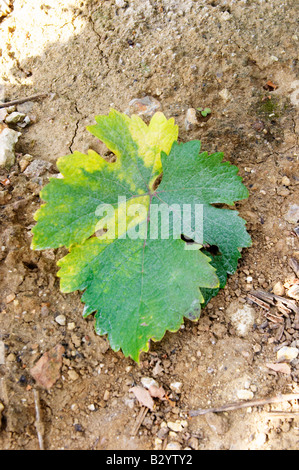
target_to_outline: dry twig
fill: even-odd
[[[35,425],[37,433],[39,444],[39,446],[40,450],[44,450],[44,426],[41,419],[41,415],[40,402],[38,390],[34,389],[33,390],[35,407],[36,417]]]
[[[2,103],[0,101],[0,109],[3,108],[9,107],[15,105],[25,103],[25,102],[37,100],[49,96],[49,94],[48,93],[44,93],[42,94],[38,94],[30,96],[26,98],[23,98],[12,100],[8,102]]]
[[[256,399],[245,401],[241,401],[228,404],[224,405],[220,407],[206,409],[192,410],[190,412],[190,416],[193,417],[206,414],[211,412],[216,413],[220,412],[237,410],[238,409],[251,407],[256,406],[262,406],[266,404],[279,403],[292,400],[299,399],[299,393],[293,394],[277,395],[278,396],[262,399]]]
[[[291,418],[295,416],[299,416],[299,411],[294,411],[272,410],[274,411],[269,411],[268,414],[270,416],[275,416],[282,417]]]
[[[261,290],[256,290],[258,291],[251,291],[250,294],[257,298],[274,306],[277,306],[277,302],[281,302],[282,304],[286,305],[286,307],[294,312],[294,313],[299,314],[299,308],[294,301],[281,296],[266,292]]]
[[[147,413],[149,408],[143,406],[140,410],[133,428],[131,434],[132,436],[136,436],[137,433]]]

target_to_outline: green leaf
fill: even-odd
[[[81,243],[94,233],[99,218],[95,214],[97,207],[101,204],[118,204],[118,194],[128,199],[146,193],[162,170],[160,153],[163,151],[169,154],[172,144],[178,137],[178,128],[174,123],[173,119],[167,120],[162,113],[156,113],[148,126],[137,116],[129,117],[112,109],[108,116],[96,116],[97,124],[87,129],[104,142],[108,148],[116,155],[117,159],[115,163],[108,162],[90,149],[87,156],[79,152],[59,158],[56,164],[63,178],[52,178],[50,182],[41,192],[41,198],[48,203],[42,206],[35,215],[35,219],[39,223],[32,229],[34,236],[32,244],[32,249],[41,249],[56,248],[64,245],[69,248],[74,243]]]
[[[219,203],[229,205],[249,195],[237,173],[239,169],[223,161],[223,154],[200,153],[200,141],[177,144],[177,127],[172,119],[167,120],[162,113],[156,113],[148,126],[137,116],[128,117],[113,110],[108,115],[95,117],[97,124],[87,128],[116,155],[116,163],[108,162],[92,151],[85,155],[78,152],[61,158],[56,162],[63,178],[53,178],[40,195],[46,202],[35,215],[37,223],[33,230],[32,249],[54,248],[64,245],[70,249],[70,253],[58,262],[62,292],[83,291],[84,317],[95,312],[95,329],[98,334],[107,334],[112,348],[118,350],[138,361],[141,351],[147,351],[150,339],[158,342],[167,331],[177,331],[186,316],[193,320],[199,318],[201,305],[226,283],[226,274],[235,271],[242,247],[250,246],[250,238],[245,229],[245,222],[239,218],[237,212],[212,206]],[[217,245],[219,252],[217,258],[201,250],[202,244]],[[196,243],[191,246],[183,241],[181,235],[195,239]],[[202,223],[198,226],[198,208],[202,209]],[[183,222],[178,216],[183,214]]]

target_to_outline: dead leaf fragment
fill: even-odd
[[[134,386],[136,387],[132,387],[129,391],[134,393],[135,397],[136,397],[140,404],[150,409],[151,410],[153,410],[154,404],[154,402],[151,395],[149,391],[144,388],[139,386]]]
[[[277,372],[283,373],[289,375],[291,374],[291,370],[290,366],[286,363],[267,363],[266,365],[268,368]]]
[[[158,398],[161,400],[165,400],[165,389],[164,391],[163,387],[158,387],[154,385],[151,385],[148,390],[149,390],[150,395],[154,398]]]

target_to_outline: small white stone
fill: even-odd
[[[231,18],[231,14],[227,11],[226,11],[222,13],[221,18],[225,21],[229,20]]]
[[[26,115],[24,113],[16,112],[18,111],[14,112],[13,112],[6,117],[5,122],[8,124],[15,124],[23,121]]]
[[[175,442],[169,442],[166,447],[165,450],[181,450],[181,447],[179,443]]]
[[[277,358],[280,362],[281,360],[285,361],[290,362],[295,359],[296,359],[299,353],[299,349],[292,347],[285,346],[283,347],[277,351]]]
[[[293,204],[289,206],[289,208],[288,212],[284,215],[284,219],[288,222],[292,224],[297,224],[299,219],[299,205],[297,204]]]
[[[121,8],[125,7],[126,3],[125,0],[115,0],[115,5],[120,8]]]
[[[198,122],[195,108],[189,108],[186,113],[185,122],[185,129],[188,131],[192,129],[198,125]]]
[[[94,404],[90,404],[89,406],[88,404],[88,409],[91,411],[95,411],[95,405]]]
[[[231,96],[231,95],[228,90],[229,89],[223,89],[219,92],[219,96],[226,102],[230,100]]]
[[[254,324],[255,320],[255,309],[247,305],[240,304],[238,301],[233,301],[227,310],[227,315],[229,320],[232,324],[238,336],[243,337],[247,335],[251,330]]]
[[[70,379],[70,380],[74,381],[78,379],[79,377],[79,376],[75,370],[72,369],[68,371],[68,375]]]
[[[281,181],[281,182],[283,185],[288,187],[291,183],[290,179],[286,176],[283,176],[282,180]]]
[[[11,167],[15,162],[15,154],[14,149],[19,137],[22,134],[11,129],[7,128],[0,129],[0,167]]]
[[[242,389],[237,391],[237,397],[241,400],[250,400],[252,399],[254,395],[252,391],[244,389]]]
[[[182,389],[183,384],[180,382],[174,382],[170,384],[170,386],[171,390],[178,394],[180,394]]]
[[[285,294],[285,289],[282,282],[280,281],[278,281],[273,287],[273,292],[275,295],[282,296]]]
[[[144,387],[148,389],[152,386],[159,388],[158,382],[153,379],[154,378],[148,377],[143,377],[142,379],[141,377],[141,382]]]
[[[59,316],[55,317],[55,320],[59,325],[64,326],[66,323],[66,317],[63,315],[57,315]]]
[[[76,326],[77,325],[73,322],[71,322],[67,324],[67,329],[70,330],[74,330]]]
[[[184,430],[188,425],[187,421],[183,420],[182,421],[178,420],[174,422],[171,421],[167,422],[167,427],[172,431],[176,432],[180,432]]]

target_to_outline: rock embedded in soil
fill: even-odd
[[[9,128],[4,125],[0,125],[0,168],[9,168],[14,165],[15,161],[15,146],[21,133]]]
[[[285,361],[290,362],[295,359],[296,359],[299,353],[299,349],[292,347],[285,346],[283,347],[277,351],[277,359],[280,361]]]
[[[6,117],[5,122],[8,124],[16,124],[24,121],[24,120],[26,116],[25,114],[17,111],[16,111],[14,112],[13,112]]]
[[[62,356],[65,350],[61,344],[59,344],[54,347],[45,353],[30,370],[30,374],[35,380],[37,384],[49,390],[56,382],[60,377],[60,373],[62,365]]]
[[[64,326],[66,323],[66,317],[63,315],[59,315],[55,317],[55,320],[59,325]]]
[[[299,220],[299,205],[297,204],[294,204],[290,205],[288,210],[286,214],[285,212],[284,218],[286,221],[292,224],[297,224]]]
[[[25,154],[19,159],[19,163],[20,171],[23,172],[24,172],[29,165],[32,161],[34,158],[33,156],[29,154]]]
[[[68,371],[68,375],[70,380],[72,381],[76,381],[79,377],[79,374],[74,370],[72,369]]]
[[[172,382],[170,385],[170,389],[176,393],[179,394],[181,393],[183,384],[181,383],[183,382]]]
[[[274,285],[273,289],[273,293],[276,295],[283,296],[285,293],[285,289],[282,282],[280,281],[279,281]]]
[[[198,121],[197,117],[196,110],[195,108],[189,108],[186,113],[185,120],[185,127],[186,131],[189,131],[193,129],[198,125]]]
[[[31,178],[36,177],[43,175],[46,171],[50,169],[52,165],[48,162],[41,159],[34,159],[28,166],[25,170],[24,173],[26,176]]]
[[[144,98],[140,98],[140,99],[137,98],[130,101],[128,110],[125,111],[129,115],[136,114],[141,117],[144,118],[151,118],[156,112],[161,111],[162,106],[160,102],[154,98],[150,96],[145,96]]]
[[[167,445],[165,449],[166,450],[172,450],[170,451],[177,450],[181,450],[181,446],[178,442],[172,441],[170,441]]]
[[[231,303],[226,312],[228,319],[231,323],[235,330],[237,335],[241,337],[246,337],[251,330],[254,324],[255,320],[255,309],[247,305],[240,304],[237,300]]]
[[[254,395],[252,391],[244,389],[241,389],[237,391],[237,395],[238,399],[243,400],[252,400]]]

